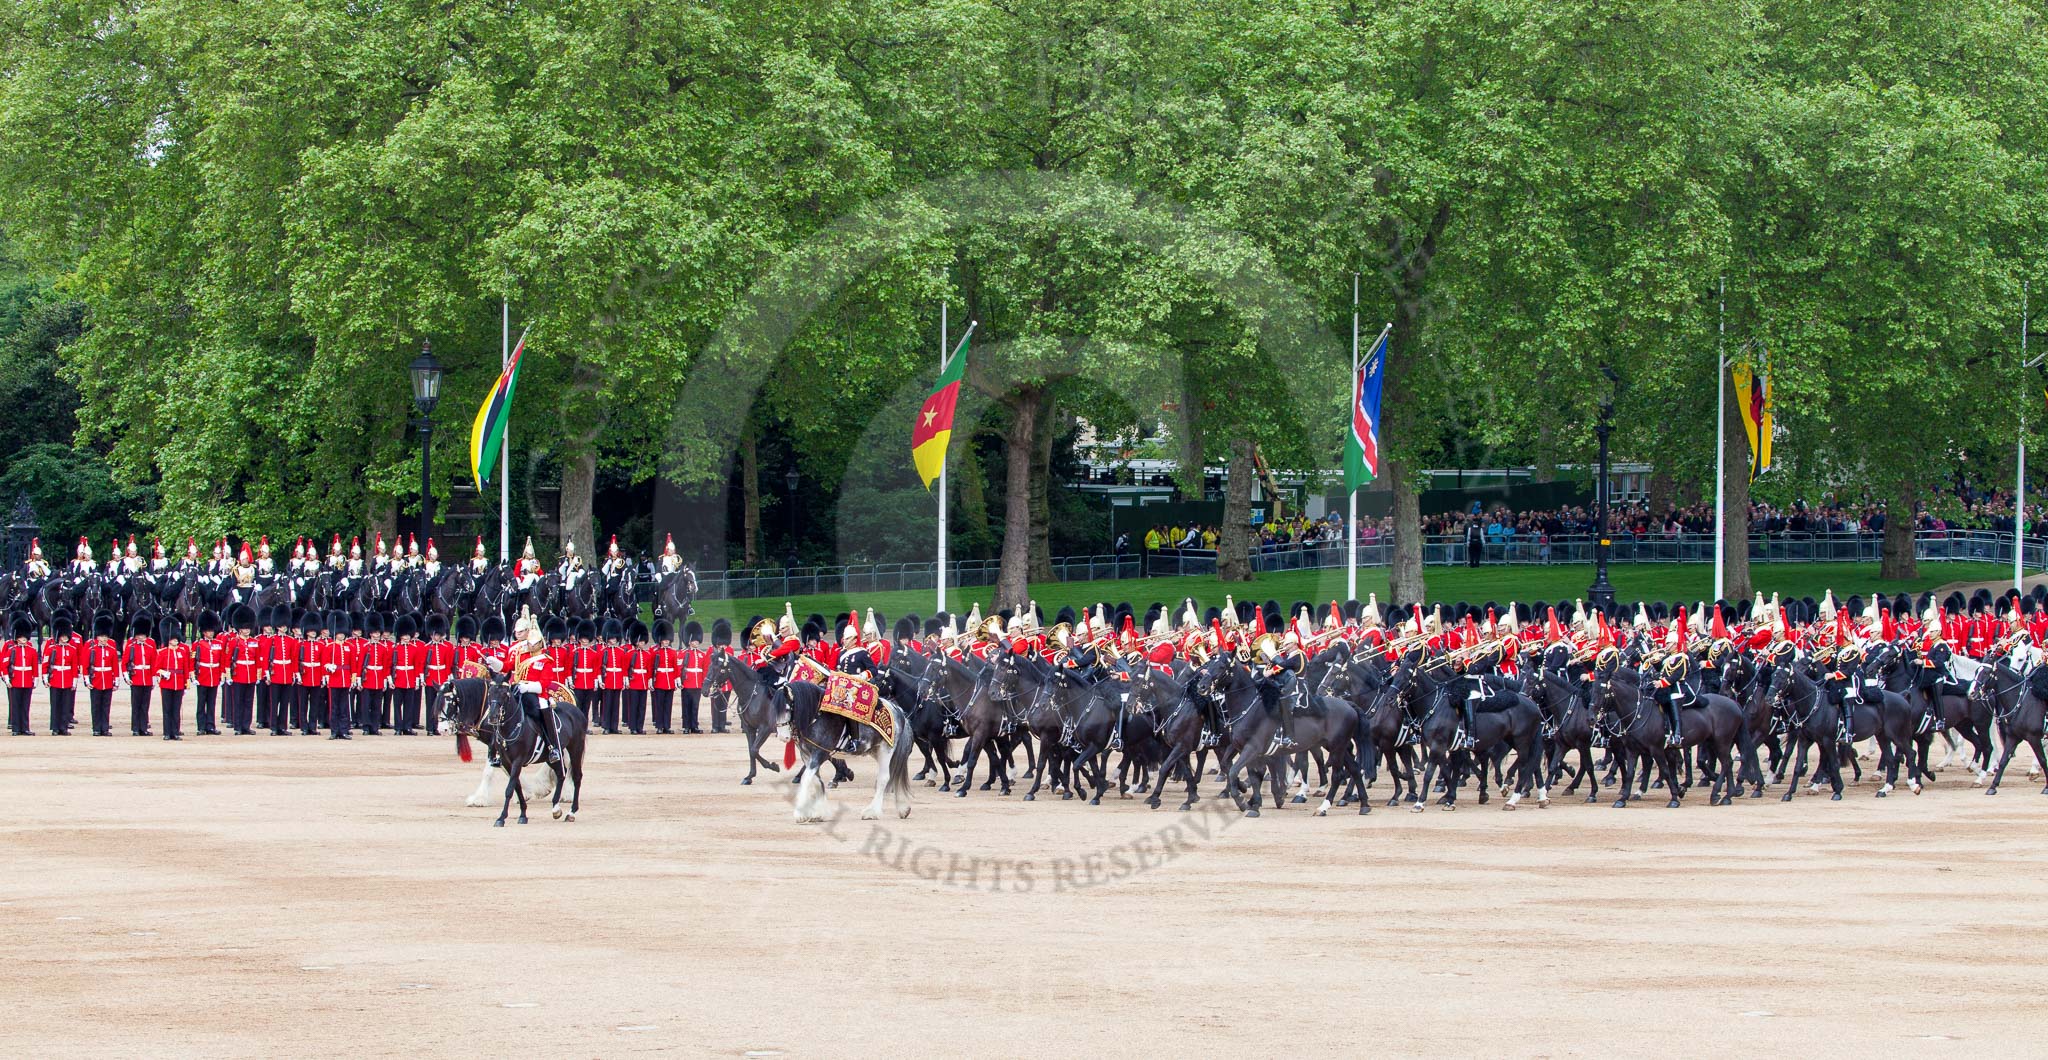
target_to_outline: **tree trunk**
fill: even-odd
[[[1020,609],[1027,604],[1032,530],[1031,505],[1031,484],[1042,394],[1038,388],[1027,388],[1008,402],[1012,416],[1005,438],[1006,461],[1004,534],[994,605],[996,609]]]
[[[1198,404],[1199,398],[1192,384],[1184,378],[1180,400],[1178,432],[1179,448],[1179,463],[1177,482],[1183,501],[1198,502],[1204,498],[1204,446]]]
[[[956,454],[949,456],[950,480],[955,484],[957,505],[949,509],[949,522],[960,529],[954,541],[966,545],[962,558],[986,559],[995,544],[990,527],[986,491],[986,476],[979,457],[974,438],[970,436],[956,447]]]
[[[560,528],[563,542],[577,541],[584,550],[583,555],[587,561],[594,556],[592,509],[596,464],[595,447],[585,443],[575,455],[564,456],[562,466],[561,511]]]
[[[757,445],[753,430],[743,432],[740,449],[743,504],[743,566],[750,568],[757,566],[760,559],[759,544],[761,537],[761,504]]]
[[[1902,487],[1886,506],[1879,578],[1883,580],[1905,580],[1917,577],[1917,557],[1914,535],[1914,504],[1911,490]]]
[[[1723,453],[1725,476],[1722,486],[1725,509],[1721,530],[1725,541],[1723,576],[1725,598],[1733,605],[1750,598],[1753,593],[1748,551],[1749,457],[1745,432],[1741,429],[1740,411],[1733,388],[1729,386],[1723,411],[1728,426]]]
[[[1426,587],[1423,562],[1423,542],[1420,523],[1419,496],[1402,462],[1389,458],[1383,461],[1391,482],[1394,543],[1389,574],[1389,596],[1396,604],[1418,604],[1426,602]]]
[[[1049,542],[1050,500],[1050,457],[1055,438],[1059,431],[1054,421],[1054,400],[1049,393],[1043,400],[1039,416],[1040,425],[1032,452],[1031,481],[1031,532],[1029,566],[1029,580],[1042,582],[1053,580]]]
[[[1252,456],[1253,448],[1249,439],[1235,438],[1230,441],[1230,455],[1226,471],[1223,521],[1219,531],[1217,567],[1219,580],[1226,582],[1247,582],[1252,580],[1253,572],[1249,554],[1251,546],[1250,513],[1253,477],[1256,473]]]
[[[1652,519],[1661,519],[1673,510],[1676,491],[1675,479],[1666,471],[1660,469],[1652,472],[1648,485],[1648,508]]]
[[[1538,424],[1535,451],[1535,461],[1532,468],[1531,482],[1543,484],[1554,482],[1556,478],[1556,451],[1555,428],[1550,420],[1546,419]]]

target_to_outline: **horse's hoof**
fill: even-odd
[[[1023,797],[1023,801],[1035,801],[1035,793],[1026,793]]]
[[[1998,790],[1996,786],[1991,786],[1986,789],[1985,793],[1987,796],[1996,795]]]
[[[506,820],[502,818],[493,821],[493,826],[501,828],[505,826]]]
[[[1301,795],[1295,795],[1289,801],[1293,804],[1305,804],[1307,800],[1305,796]]]
[[[576,817],[575,813],[571,812],[564,815],[563,819],[566,823],[575,821]]]
[[[1923,790],[1923,785],[1919,782],[1915,781],[1910,783],[1909,787],[1912,793],[1917,796],[1921,794]]]
[[[954,792],[955,797],[959,798],[963,798],[967,795],[967,789],[963,786]]]
[[[1090,805],[1100,805],[1100,796],[1090,797],[1088,801]]]
[[[744,786],[749,786],[753,784],[753,777],[745,777],[740,783]]]
[[[1411,804],[1411,809],[1413,813],[1423,813],[1425,808],[1420,802]]]
[[[1888,795],[1888,791],[1880,790],[1875,793],[1877,798],[1886,798]]]
[[[518,823],[525,826],[528,822],[528,817],[523,813],[518,819]]]
[[[564,818],[566,811],[561,807],[558,806],[551,809],[551,816],[558,821]]]
[[[1597,802],[1598,798],[1597,794],[1593,794],[1586,797],[1583,801],[1587,804],[1593,804]]]
[[[1191,802],[1185,802],[1178,807],[1178,812],[1186,812],[1192,809],[1193,803]]]
[[[1359,816],[1367,815],[1371,812],[1371,808],[1368,802],[1362,802],[1360,802]]]
[[[1831,801],[1841,801],[1843,797],[1841,793],[1835,793],[1831,795]]]
[[[1260,816],[1260,812],[1256,807],[1246,810],[1244,816],[1248,818],[1256,818]]]
[[[1453,802],[1445,802],[1442,808],[1447,812],[1454,812],[1458,806]]]
[[[1516,810],[1517,806],[1512,802],[1503,803],[1502,810],[1506,812],[1511,812]]]
[[[1626,808],[1628,804],[1626,799],[1616,801],[1613,805],[1613,808]]]
[[[1792,801],[1794,796],[1793,792],[1788,790],[1782,797],[1780,801],[1788,803]]]

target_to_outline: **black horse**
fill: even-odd
[[[703,686],[708,696],[731,695],[734,702],[734,715],[747,744],[749,770],[740,783],[751,786],[760,767],[779,773],[782,767],[761,755],[761,748],[775,731],[771,697],[773,686],[769,679],[759,671],[744,664],[735,653],[717,652],[712,655]]]
[[[677,570],[662,575],[657,583],[654,604],[654,616],[659,619],[666,619],[678,635],[694,610],[692,602],[698,590],[698,579],[692,567],[684,566]]]
[[[485,742],[493,758],[508,775],[503,805],[494,826],[503,827],[515,795],[519,802],[518,824],[528,824],[527,797],[519,777],[524,766],[544,763],[554,775],[551,811],[554,818],[572,822],[580,808],[580,790],[588,720],[580,709],[571,704],[558,702],[550,709],[559,737],[562,762],[544,762],[541,753],[544,746],[540,732],[519,703],[519,693],[510,685],[497,679],[461,678],[445,685],[440,706],[442,721],[456,729],[459,742],[471,735]],[[575,786],[566,809],[561,803],[565,776]]]

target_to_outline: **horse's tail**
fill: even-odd
[[[887,703],[892,720],[896,739],[892,747],[887,767],[889,771],[889,788],[892,796],[902,798],[907,806],[910,798],[909,761],[916,742],[908,714],[898,705],[892,701]]]

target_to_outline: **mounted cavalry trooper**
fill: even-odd
[[[81,535],[76,546],[74,558],[70,569],[73,574],[81,577],[95,573],[93,553],[86,537]]]
[[[255,567],[258,574],[268,576],[275,573],[275,565],[271,548],[268,543],[267,535],[260,535],[258,546],[255,553]]]
[[[250,588],[254,586],[257,570],[253,556],[246,542],[241,545],[239,554],[232,570],[235,585],[241,588]]]
[[[618,546],[616,535],[612,535],[607,548],[606,557],[601,566],[602,573],[608,578],[616,577],[629,567],[629,563],[621,553]]]
[[[169,569],[169,563],[167,555],[159,539],[153,538],[149,569],[154,573],[163,573]]]
[[[124,572],[123,564],[124,562],[121,547],[121,541],[118,535],[111,541],[104,569],[104,575],[111,580],[117,580],[121,578]]]
[[[559,571],[562,577],[562,586],[565,591],[572,589],[578,584],[587,570],[581,558],[576,551],[573,538],[565,538],[562,557],[559,567]]]
[[[424,557],[417,565],[424,573],[430,585],[437,580],[442,570],[442,566],[434,540],[430,537]]]
[[[122,569],[124,573],[131,575],[140,573],[146,569],[145,561],[139,556],[134,536],[130,535],[121,559]]]
[[[559,739],[552,716],[552,700],[547,697],[548,688],[562,679],[547,651],[542,629],[529,610],[523,608],[513,627],[513,640],[502,660],[495,656],[487,656],[485,664],[503,676],[518,692],[520,705],[528,720],[536,725],[548,762],[559,762]]]
[[[1467,683],[1464,695],[1458,698],[1463,726],[1454,742],[1457,749],[1473,749],[1476,745],[1476,713],[1496,713],[1511,709],[1517,701],[1518,692],[1499,671],[1512,653],[1506,641],[1497,640],[1476,644],[1464,661],[1464,679]]]
[[[1265,627],[1264,614],[1262,610],[1255,615],[1251,646],[1252,658],[1266,668],[1267,678],[1278,688],[1279,721],[1269,753],[1292,749],[1297,746],[1290,736],[1296,704],[1306,691],[1300,679],[1305,669],[1306,659],[1297,640],[1285,640],[1270,633]]]
[[[1660,673],[1654,698],[1663,710],[1667,727],[1666,746],[1679,746],[1682,741],[1681,717],[1682,707],[1696,704],[1701,693],[1696,669],[1690,656],[1681,651],[1667,655],[1659,668]]]
[[[542,568],[535,555],[532,539],[528,537],[525,542],[524,549],[520,558],[515,566],[514,577],[516,587],[522,591],[530,590],[543,573]]]
[[[657,561],[660,572],[664,574],[674,573],[682,569],[684,565],[682,557],[677,553],[671,534],[665,534],[665,540],[663,549]]]
[[[52,570],[40,547],[39,537],[32,538],[29,554],[24,566],[25,573],[31,580],[42,580],[51,576]]]
[[[472,556],[468,562],[473,573],[481,575],[487,571],[490,564],[483,540],[480,535],[476,537]]]
[[[403,565],[407,569],[418,569],[423,562],[416,536],[409,533]]]
[[[361,576],[365,571],[365,567],[362,548],[360,544],[359,536],[352,536],[348,549],[344,569],[345,573],[351,577]]]

